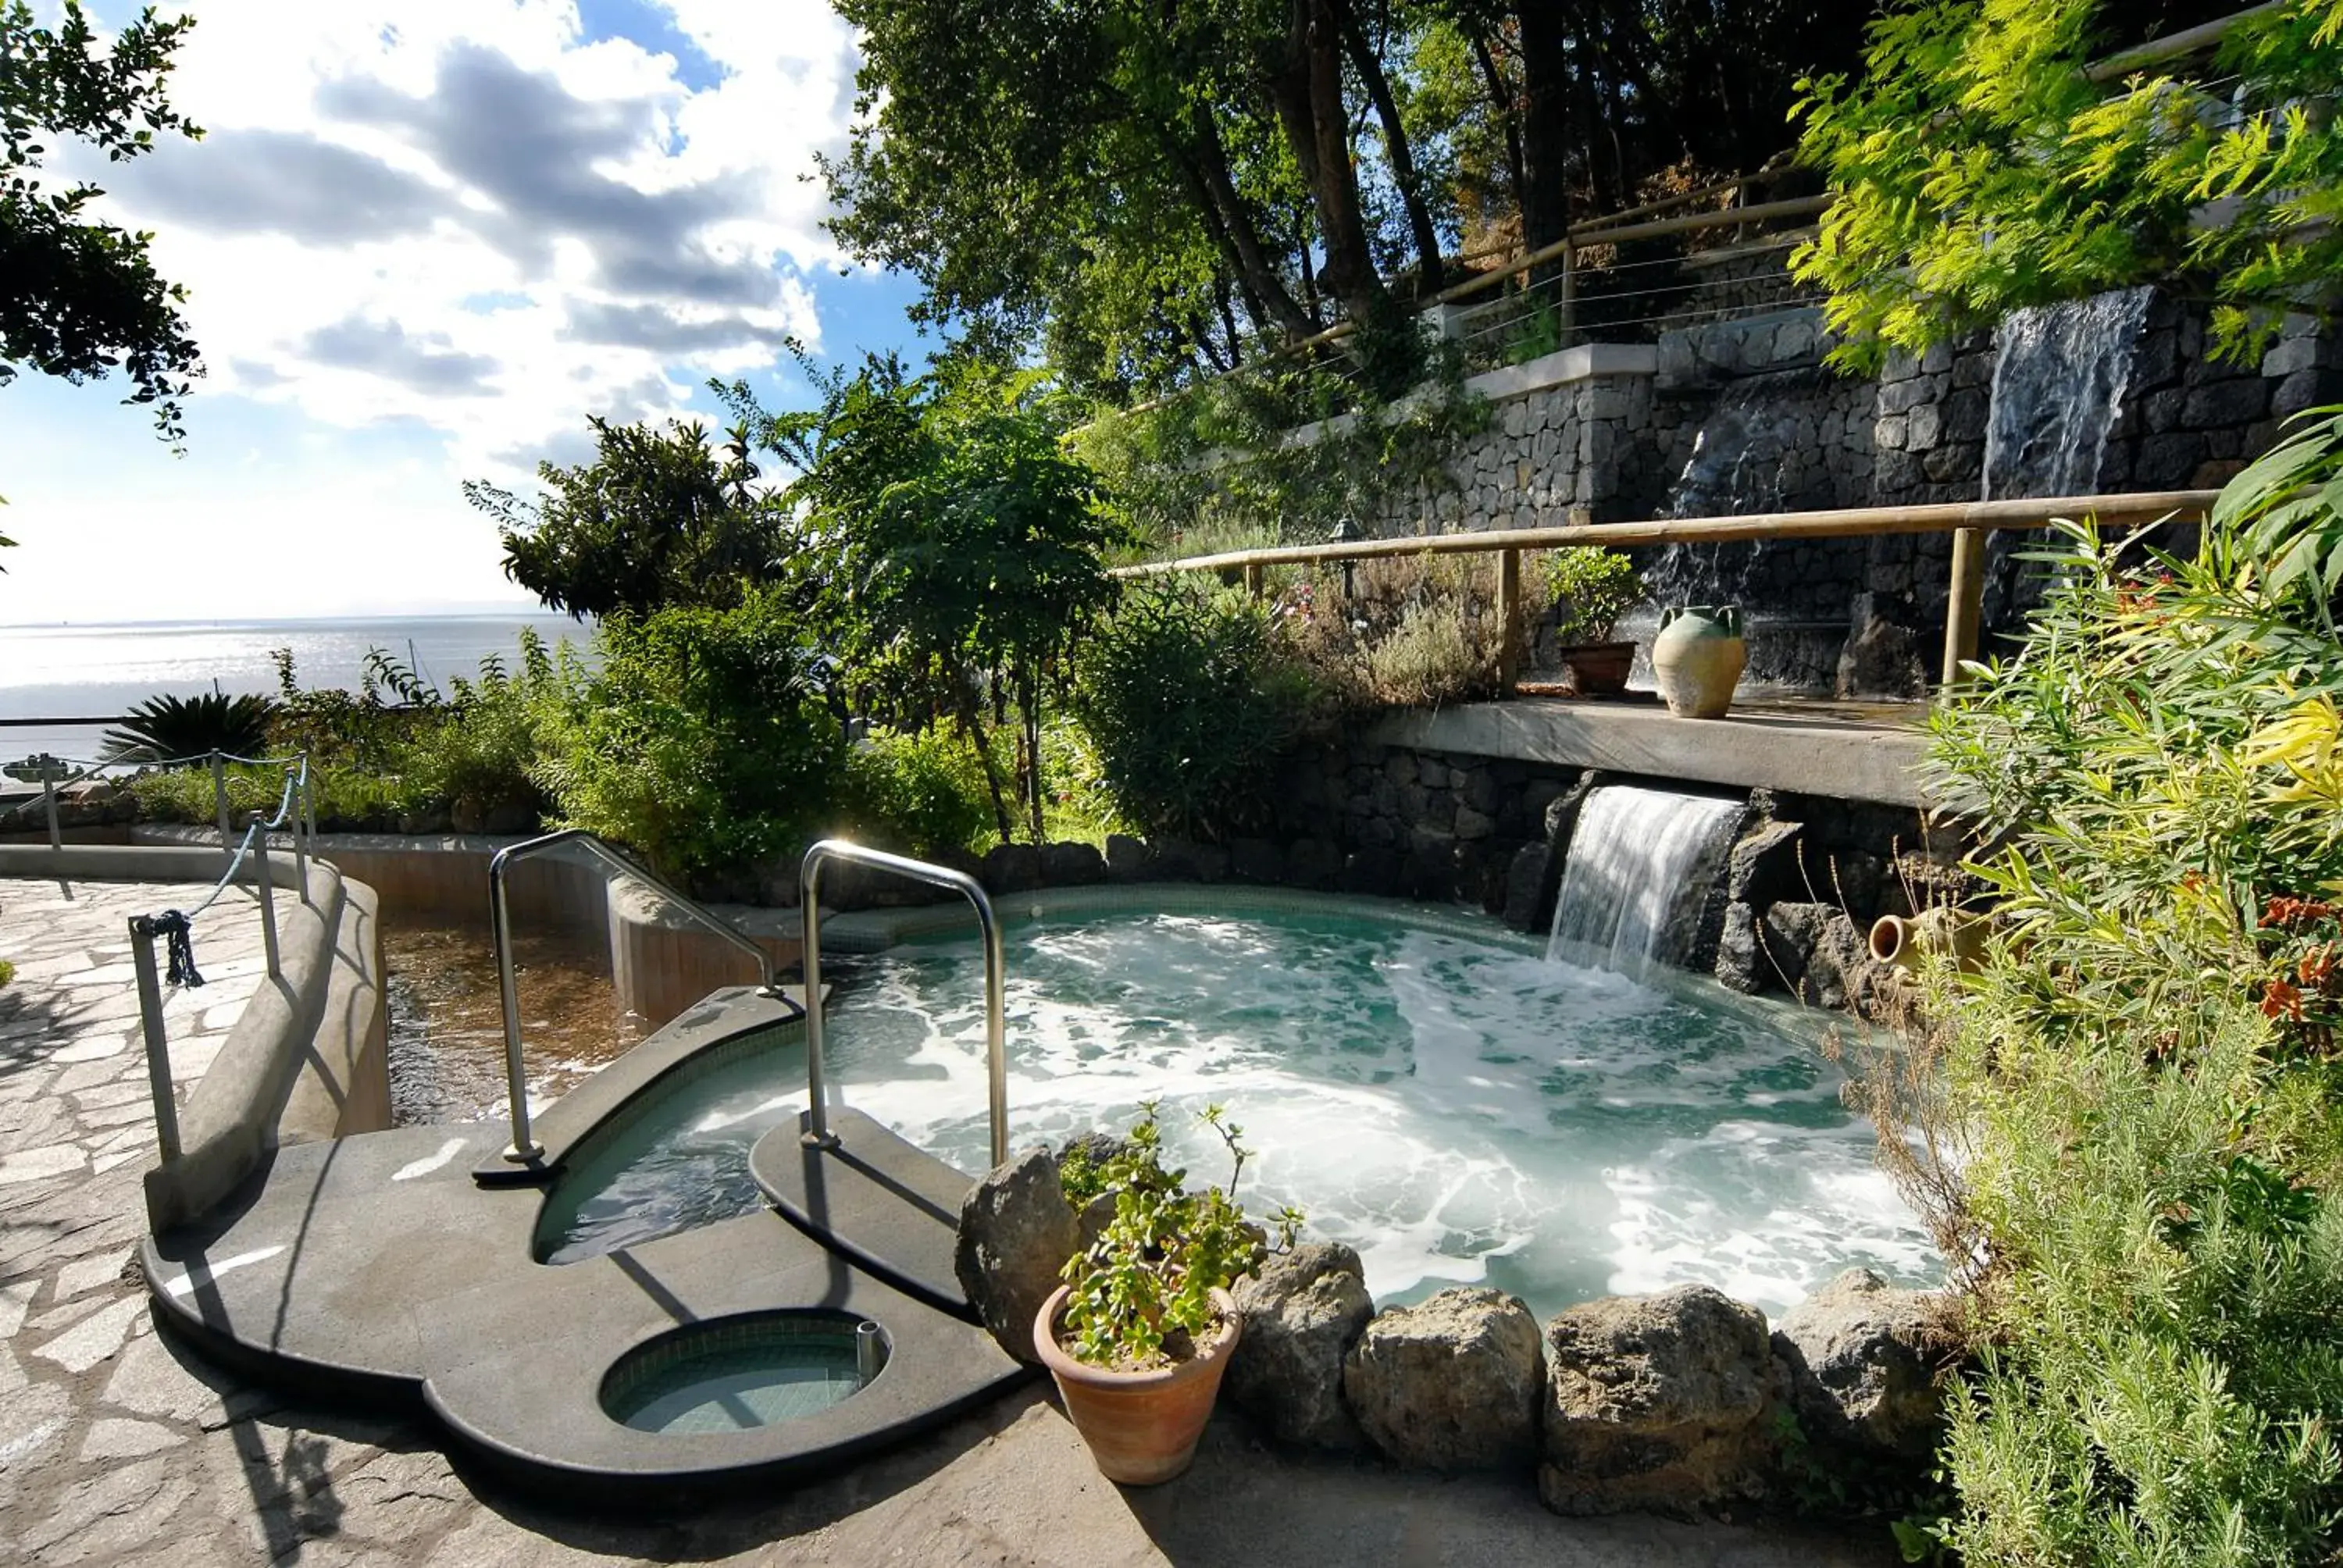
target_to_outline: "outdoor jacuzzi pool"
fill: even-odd
[[[1818,1015],[1735,997],[1703,980],[1648,987],[1611,972],[1549,963],[1538,946],[1488,920],[1371,902],[1210,891],[1216,909],[1046,914],[1008,931],[1011,1133],[1014,1147],[1128,1125],[1142,1101],[1160,1101],[1167,1143],[1196,1179],[1226,1181],[1227,1159],[1194,1111],[1219,1103],[1253,1150],[1238,1196],[1255,1213],[1289,1202],[1306,1212],[1309,1233],[1353,1245],[1379,1302],[1407,1301],[1453,1282],[1484,1282],[1522,1295],[1541,1315],[1589,1297],[1702,1281],[1776,1313],[1845,1266],[1865,1263],[1904,1282],[1932,1282],[1939,1264],[1924,1233],[1873,1161],[1873,1130],[1839,1103],[1840,1073],[1817,1053]],[[752,1048],[659,1088],[587,1147],[548,1199],[538,1243],[548,1261],[569,1261],[759,1206],[747,1156],[757,1137],[804,1108],[802,1044]],[[974,938],[908,941],[838,974],[828,1039],[830,1077],[848,1102],[964,1171],[987,1165],[980,961]]]

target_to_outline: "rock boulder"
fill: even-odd
[[[1635,1511],[1687,1513],[1763,1493],[1775,1447],[1775,1416],[1786,1392],[1786,1373],[1771,1352],[1764,1314],[1708,1287],[1691,1284],[1647,1297],[1610,1297],[1570,1308],[1548,1323],[1544,1342],[1550,1364],[1539,1483],[1541,1499],[1556,1513],[1582,1516]]]
[[[1226,1374],[1230,1397],[1282,1442],[1304,1446],[1344,1450],[1359,1447],[1362,1433],[1342,1399],[1344,1359],[1374,1313],[1358,1256],[1348,1245],[1309,1243],[1266,1260],[1257,1272],[1239,1282],[1232,1292],[1246,1325]]]
[[[1895,1288],[1876,1273],[1861,1268],[1845,1271],[1786,1314],[1773,1337],[1773,1347],[1788,1369],[1794,1404],[1805,1432],[1814,1441],[1855,1449],[1877,1457],[1924,1464],[1933,1452],[1941,1432],[1941,1401],[1936,1380],[1944,1342],[1936,1324],[1942,1299],[1935,1293]]]
[[[955,1257],[956,1275],[980,1319],[1005,1352],[1029,1363],[1037,1362],[1032,1341],[1032,1324],[1043,1303],[1061,1282],[1061,1270],[1080,1246],[1076,1217],[1065,1196],[1054,1158],[1047,1149],[1037,1146],[1021,1152],[978,1181],[963,1201]]]
[[[1402,1464],[1447,1473],[1528,1463],[1537,1453],[1537,1409],[1544,1378],[1536,1321],[1518,1299],[1490,1288],[1453,1286],[1415,1305],[1388,1309],[1370,1321],[1345,1361],[1342,1387],[1353,1412],[1374,1447]]]

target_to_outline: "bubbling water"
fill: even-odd
[[[1843,1267],[1863,1262],[1903,1280],[1926,1281],[1937,1267],[1923,1233],[1873,1163],[1871,1129],[1839,1105],[1836,1071],[1817,1055],[1791,1009],[1757,1007],[1699,984],[1659,990],[1609,972],[1554,963],[1493,930],[1485,940],[1327,914],[1157,915],[1038,923],[1012,933],[1008,993],[1012,1142],[1018,1147],[1128,1125],[1144,1101],[1158,1101],[1169,1151],[1197,1180],[1226,1181],[1229,1158],[1196,1113],[1220,1104],[1253,1150],[1237,1195],[1256,1214],[1287,1202],[1306,1211],[1309,1233],[1354,1245],[1379,1301],[1412,1300],[1450,1282],[1487,1282],[1523,1295],[1541,1313],[1604,1293],[1700,1280],[1776,1312]],[[987,1152],[980,958],[972,943],[912,945],[879,959],[831,1005],[830,1070],[847,1101],[962,1170],[981,1170]],[[803,1105],[799,1049],[711,1073],[661,1117],[677,1166],[699,1185],[689,1207],[705,1211],[712,1148],[746,1148]],[[624,1156],[584,1202],[559,1257],[580,1256],[643,1235],[649,1150]]]

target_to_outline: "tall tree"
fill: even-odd
[[[158,134],[202,135],[169,105],[165,82],[193,17],[161,21],[147,8],[103,51],[79,3],[67,0],[56,28],[40,28],[26,0],[0,0],[0,386],[14,379],[22,365],[78,384],[120,369],[133,383],[128,403],[151,407],[159,434],[174,442],[184,437],[182,401],[201,365],[179,308],[186,293],[157,276],[149,255],[150,234],[128,232],[88,216],[86,208],[104,190],[88,180],[55,185],[45,166],[56,141],[82,142],[116,164],[150,151]]]
[[[485,481],[466,481],[465,498],[498,523],[505,550],[504,573],[550,607],[578,618],[650,612],[673,604],[730,608],[768,572],[778,548],[777,517],[768,500],[748,488],[755,471],[748,460],[744,431],[722,457],[709,447],[707,430],[696,423],[675,423],[663,431],[646,425],[615,426],[598,417],[589,420],[598,447],[593,462],[565,467],[548,462],[538,467],[545,491],[533,502]]]

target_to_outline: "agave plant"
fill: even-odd
[[[277,705],[266,698],[250,695],[228,696],[211,692],[189,699],[167,695],[153,698],[131,709],[123,726],[105,732],[100,758],[106,762],[151,763],[202,760],[214,750],[232,755],[256,756],[265,749]]]

